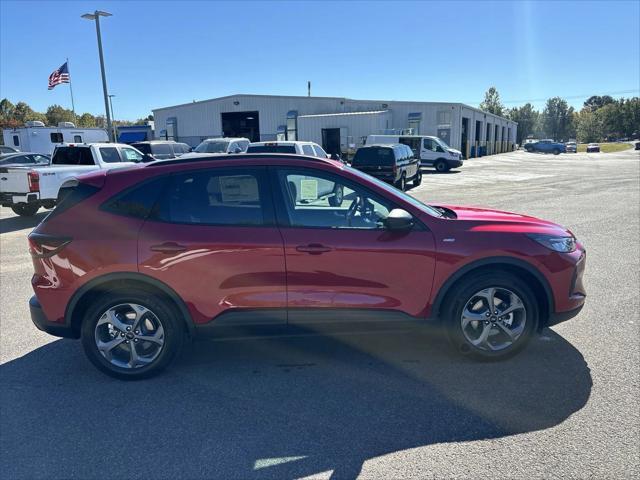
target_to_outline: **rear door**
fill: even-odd
[[[393,147],[372,146],[358,149],[352,162],[352,166],[357,169],[371,175],[385,180],[391,182],[395,181],[395,176],[396,162]]]
[[[178,293],[190,310],[195,323],[204,325],[215,319],[215,325],[237,325],[250,323],[273,324],[286,324],[286,301],[285,264],[282,238],[275,224],[271,194],[266,182],[266,167],[236,167],[191,170],[170,176],[152,216],[143,225],[139,238],[139,271],[165,283]]]

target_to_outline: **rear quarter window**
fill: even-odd
[[[130,188],[110,199],[102,205],[101,209],[118,215],[140,218],[147,218],[151,213],[160,193],[162,192],[166,184],[168,177],[162,177],[147,181]]]
[[[381,165],[391,165],[395,163],[394,151],[390,148],[382,147],[368,147],[366,148],[360,148],[356,153],[353,160],[353,165],[371,165],[376,166]]]

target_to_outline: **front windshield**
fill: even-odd
[[[226,153],[228,148],[229,142],[223,141],[204,141],[196,147],[195,151],[199,153]]]
[[[442,217],[443,215],[440,211],[431,206],[421,202],[412,196],[376,178],[366,174],[350,166],[345,166],[344,168],[358,177],[363,178],[374,183],[385,191],[400,197],[417,208],[435,217]]]
[[[445,150],[451,149],[450,148],[447,143],[442,140],[438,138],[436,138],[437,143]]]

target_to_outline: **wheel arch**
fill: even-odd
[[[82,314],[91,303],[92,299],[97,295],[111,290],[132,287],[136,287],[148,290],[151,293],[157,293],[167,298],[177,309],[181,315],[186,330],[189,335],[193,335],[195,329],[191,315],[185,303],[173,289],[164,283],[152,277],[136,272],[117,272],[103,275],[89,281],[77,290],[69,302],[65,312],[65,321],[79,337],[82,320]]]
[[[480,272],[493,271],[502,271],[524,277],[536,296],[540,309],[540,317],[539,330],[546,325],[550,316],[555,310],[555,304],[552,289],[544,276],[536,267],[525,261],[510,257],[491,257],[472,262],[455,271],[441,286],[434,300],[432,308],[432,316],[439,317],[446,298],[456,284],[465,279]]]

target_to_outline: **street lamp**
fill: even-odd
[[[111,118],[110,112],[106,79],[103,54],[99,19],[101,16],[106,17],[113,16],[110,13],[103,11],[96,10],[93,14],[89,13],[82,15],[81,18],[95,21],[98,46],[102,80],[107,123],[107,129],[112,142],[116,140],[113,137]]]
[[[111,115],[112,120],[113,124],[113,133],[114,139],[117,139],[117,132],[116,130],[117,128],[115,124],[115,118],[112,101],[112,98],[116,96],[115,94],[109,94],[108,96],[109,100]]]

